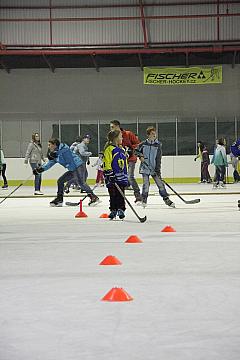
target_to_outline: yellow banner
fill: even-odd
[[[175,67],[165,68],[160,68],[156,69],[152,68],[144,67],[144,84],[151,85],[197,85],[214,84],[218,84],[222,83],[222,66],[200,67],[176,68]]]

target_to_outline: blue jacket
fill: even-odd
[[[73,153],[70,149],[68,145],[61,142],[57,151],[57,156],[54,160],[50,160],[45,164],[42,165],[43,170],[45,171],[49,169],[57,163],[58,163],[70,171],[73,171],[81,165],[83,164],[83,162],[79,157],[79,156]]]
[[[161,168],[162,148],[162,144],[157,140],[151,141],[147,139],[138,145],[138,150],[143,154],[144,160],[148,165],[149,169],[145,164],[141,163],[139,170],[140,175],[141,174],[145,174],[152,175],[156,174],[161,177]]]

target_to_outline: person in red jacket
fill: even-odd
[[[137,157],[134,153],[134,149],[137,147],[140,142],[138,138],[132,131],[126,130],[122,128],[120,122],[117,120],[112,120],[110,123],[110,129],[113,130],[121,130],[123,139],[122,142],[122,146],[126,148],[128,153],[128,178],[129,182],[133,189],[135,197],[135,203],[140,204],[142,203],[142,198],[140,193],[140,189],[138,185],[134,175],[135,167],[137,161]]]

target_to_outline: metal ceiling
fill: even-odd
[[[74,0],[16,1],[12,0],[8,1],[2,0],[0,8],[0,67],[9,73],[11,69],[22,68],[49,68],[52,72],[57,68],[94,68],[98,71],[103,67],[123,67],[166,66],[177,65],[186,66],[200,64],[230,64],[234,67],[236,63],[240,63],[240,1],[172,1],[167,2],[139,0],[114,3],[109,0],[100,5],[97,1],[92,0],[83,5],[83,1]]]

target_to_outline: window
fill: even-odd
[[[195,119],[190,118],[178,118],[177,121],[177,137],[178,155],[191,155],[195,153],[196,145],[196,138]]]

